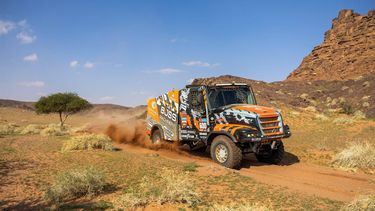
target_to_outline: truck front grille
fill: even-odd
[[[269,136],[282,134],[282,130],[281,125],[282,127],[280,115],[279,117],[277,114],[277,116],[267,117],[260,117],[260,122],[261,130],[263,131],[264,135]]]

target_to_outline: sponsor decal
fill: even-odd
[[[174,122],[177,120],[177,114],[172,112],[172,111],[163,106],[161,106],[161,114],[163,115]]]
[[[206,131],[205,130],[207,129],[207,124],[205,123],[201,123],[203,122],[199,123],[200,130]]]

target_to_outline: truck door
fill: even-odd
[[[181,140],[205,140],[209,131],[207,115],[207,109],[206,94],[205,87],[201,86],[202,87],[194,87],[182,89],[180,92],[180,134]]]

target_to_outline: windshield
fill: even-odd
[[[224,106],[234,104],[255,104],[255,100],[253,95],[249,88],[245,86],[241,87],[237,86],[230,86],[226,87],[214,87],[210,88],[208,93],[209,103],[211,109],[215,109]]]

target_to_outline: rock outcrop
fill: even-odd
[[[341,10],[337,18],[334,19],[331,29],[325,33],[324,42],[318,46],[316,46],[310,54],[304,58],[300,66],[287,77],[287,80],[299,81],[328,80],[344,80],[356,78],[360,76],[375,73],[375,10],[369,11],[367,15],[360,15],[352,11],[354,10]]]

